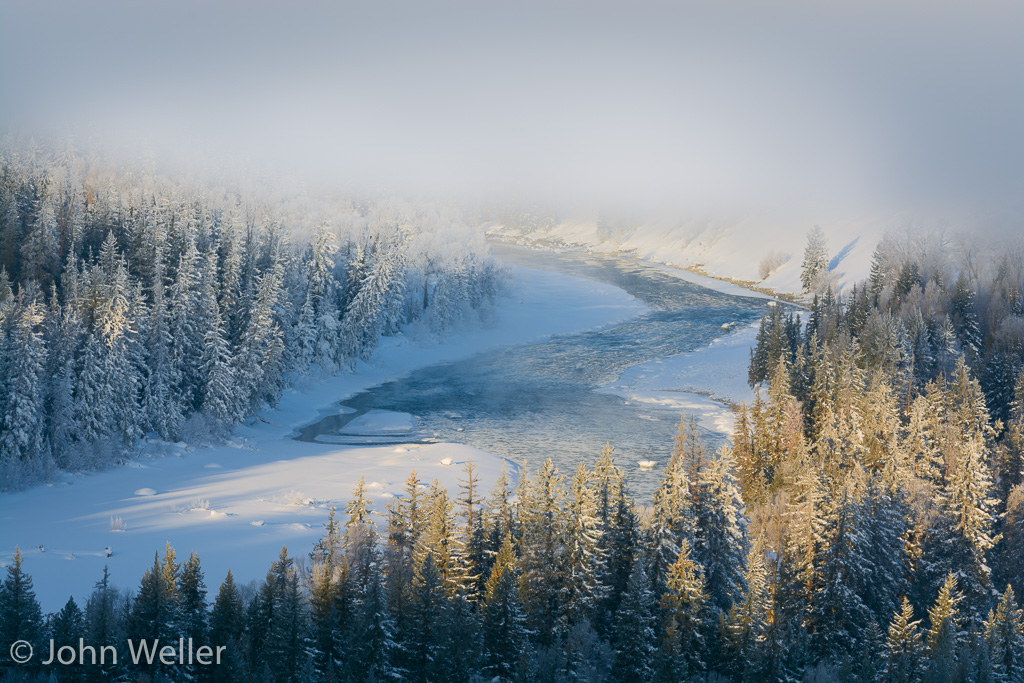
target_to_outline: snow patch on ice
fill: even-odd
[[[338,431],[340,434],[357,435],[369,435],[407,433],[412,432],[415,428],[415,420],[413,416],[405,413],[376,409],[354,418]]]

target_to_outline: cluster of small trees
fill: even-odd
[[[175,442],[189,435],[217,435],[262,406],[274,403],[290,375],[317,367],[328,373],[370,357],[381,337],[418,325],[442,335],[468,316],[487,315],[501,276],[482,239],[443,211],[387,203],[357,209],[350,204],[320,210],[321,223],[309,227],[311,210],[285,206],[278,215],[234,193],[180,182],[139,169],[120,171],[69,152],[54,156],[4,149],[0,154],[0,481],[5,489],[40,480],[56,468],[71,470],[95,467],[116,459],[147,433]],[[295,231],[312,227],[312,239],[292,241]]]

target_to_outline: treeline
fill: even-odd
[[[118,592],[104,575],[82,609],[72,598],[59,613],[42,618],[18,554],[0,591],[0,633],[5,641],[110,644],[127,653],[126,640],[192,638],[195,643],[227,647],[221,666],[121,664],[36,670],[5,663],[11,675],[56,674],[61,680],[444,681],[1017,681],[1024,675],[1024,617],[1010,585],[998,591],[973,551],[996,540],[975,527],[969,539],[964,488],[926,494],[939,502],[926,529],[916,519],[921,498],[906,489],[911,475],[890,464],[873,473],[852,461],[848,468],[813,447],[791,452],[758,495],[774,489],[770,502],[754,503],[748,519],[734,472],[750,473],[751,449],[740,439],[736,449],[744,459],[734,464],[731,451],[707,452],[692,421],[682,423],[676,446],[650,507],[639,507],[627,497],[624,477],[606,448],[591,469],[581,464],[569,479],[546,461],[531,480],[524,476],[515,487],[503,474],[484,499],[472,463],[467,464],[456,497],[436,482],[427,487],[412,473],[401,496],[377,515],[359,483],[341,521],[332,510],[323,535],[306,559],[281,553],[259,585],[239,587],[229,572],[210,605],[198,557],[180,563],[169,546],[132,593]],[[1024,522],[1018,513],[1014,539],[1019,552]]]
[[[482,497],[473,463],[467,464],[456,497],[436,482],[427,487],[411,474],[402,495],[377,516],[359,483],[342,522],[332,509],[322,537],[305,560],[297,561],[283,550],[260,585],[242,590],[228,574],[209,609],[198,557],[180,564],[169,546],[130,595],[114,590],[105,575],[82,610],[73,599],[57,614],[41,619],[19,556],[14,557],[0,599],[3,638],[41,642],[48,635],[60,643],[124,644],[128,639],[193,637],[195,642],[226,646],[231,656],[221,667],[88,667],[58,675],[100,678],[148,676],[155,680],[352,681],[397,680],[438,681],[503,680],[674,681],[735,664],[750,656],[749,620],[763,587],[764,562],[753,562],[753,594],[747,587],[745,521],[727,453],[717,459],[703,447],[692,422],[684,424],[668,470],[651,508],[639,509],[628,499],[623,476],[606,448],[592,470],[581,464],[568,480],[548,460],[531,480],[523,477],[515,487],[503,472],[487,498]]]
[[[45,478],[54,470],[90,469],[117,460],[147,433],[171,441],[216,437],[255,410],[274,403],[291,375],[318,368],[329,373],[371,356],[381,337],[420,327],[423,334],[443,335],[465,319],[488,314],[502,277],[480,236],[460,224],[458,216],[439,209],[418,209],[394,202],[356,207],[350,203],[282,202],[278,211],[252,199],[252,194],[163,177],[142,167],[123,170],[70,152],[14,151],[9,146],[0,151],[0,488],[14,488]]]

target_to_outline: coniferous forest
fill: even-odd
[[[588,466],[560,473],[550,461],[517,481],[505,475],[484,492],[469,462],[456,492],[409,474],[403,493],[385,509],[372,509],[361,482],[343,510],[332,511],[314,548],[283,548],[261,583],[238,586],[232,577],[204,577],[199,557],[163,548],[135,588],[115,587],[104,574],[91,594],[44,618],[19,555],[9,567],[0,595],[3,641],[109,644],[149,638],[188,639],[226,648],[220,666],[111,663],[56,671],[60,680],[477,681],[1024,681],[1024,615],[1017,600],[1024,590],[1024,395],[1021,260],[1008,253],[971,271],[920,239],[889,237],[877,247],[870,278],[842,297],[825,287],[803,315],[774,306],[763,320],[748,371],[757,399],[740,407],[731,445],[712,453],[692,419],[681,420],[672,457],[651,500],[635,500],[609,446]],[[60,415],[82,416],[73,433],[130,443],[143,428],[170,435],[198,418],[225,426],[275,395],[290,370],[350,363],[380,336],[429,313],[447,278],[458,278],[464,311],[483,306],[496,282],[492,265],[423,271],[426,260],[374,214],[348,246],[337,277],[327,230],[318,230],[308,248],[289,247],[273,222],[248,231],[206,206],[88,190],[70,231],[59,228],[67,209],[53,170],[41,176],[6,171],[7,230],[22,230],[22,245],[46,244],[44,259],[28,248],[4,262],[5,382],[4,424],[36,414],[40,420],[6,433],[24,470],[86,449],[89,440],[62,437]],[[87,417],[77,398],[102,390],[112,371],[133,373],[135,391],[109,415]],[[175,310],[179,296],[208,321],[188,325]],[[10,680],[52,674],[2,663]],[[359,308],[372,290],[376,302],[371,320]],[[258,350],[267,355],[258,363],[236,361]],[[816,256],[805,261],[813,285]]]

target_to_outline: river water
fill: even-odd
[[[592,463],[607,441],[615,448],[614,460],[627,474],[631,494],[645,501],[656,486],[671,450],[681,414],[673,409],[632,401],[599,389],[617,380],[623,371],[637,364],[695,350],[722,336],[724,323],[744,325],[757,320],[766,310],[766,300],[720,293],[672,276],[662,268],[628,257],[590,254],[582,251],[549,252],[496,244],[492,251],[506,263],[550,270],[616,285],[648,305],[650,311],[634,319],[600,331],[553,337],[548,341],[485,352],[465,360],[429,367],[342,400],[338,412],[300,430],[299,439],[351,444],[408,441],[413,434],[381,434],[345,427],[383,415],[385,424],[389,412],[411,414],[418,438],[467,444],[498,454],[532,470],[550,457],[562,473],[570,475],[581,459]],[[725,438],[716,432],[702,431],[710,446],[717,448]],[[654,468],[642,469],[636,465],[639,460],[655,461]]]

